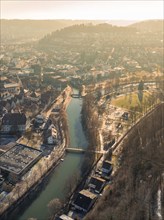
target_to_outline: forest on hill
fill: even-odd
[[[163,24],[163,20],[159,20],[158,22],[152,21],[147,21],[139,23],[134,24],[126,27],[120,27],[105,23],[95,25],[91,24],[82,24],[78,25],[78,24],[58,30],[49,34],[39,41],[40,46],[45,46],[49,47],[49,45],[54,46],[58,43],[63,42],[63,46],[67,46],[70,43],[73,43],[74,45],[78,45],[81,43],[86,43],[81,46],[89,45],[92,41],[91,45],[99,43],[100,46],[107,45],[105,46],[112,45],[110,46],[122,45],[126,45],[141,46],[139,45],[148,46],[159,45],[161,40],[163,39],[163,30],[162,26]],[[74,47],[72,44],[70,46]]]
[[[162,30],[163,32],[164,24],[164,20],[149,20],[147,21],[137,22],[129,26],[132,27],[133,27],[137,29],[138,30],[143,31],[158,32]]]
[[[124,220],[122,219],[131,220],[157,220],[163,219],[164,215],[164,144],[164,103],[162,103],[149,115],[139,122],[137,126],[133,128],[129,134],[124,140],[122,144],[122,150],[120,160],[120,165],[113,177],[113,182],[109,188],[104,193],[102,197],[92,211],[86,216],[85,220]]]
[[[24,41],[28,40],[28,41],[39,39],[44,37],[44,35],[63,28],[69,26],[71,26],[75,24],[87,23],[92,22],[96,24],[101,22],[100,21],[96,21],[70,20],[24,20],[14,19],[12,20],[2,19],[0,20],[1,38],[1,43],[11,42]]]
[[[149,71],[158,65],[162,70],[163,66],[163,57],[162,53],[163,41],[163,29],[160,27],[158,32],[152,20],[152,25],[151,30],[144,29],[140,30],[136,27],[132,25],[124,27],[113,26],[110,24],[105,23],[96,25],[90,24],[85,24],[75,25],[58,30],[47,35],[38,42],[37,48],[50,54],[55,55],[56,63],[62,62],[62,61],[66,62],[69,57],[73,57],[71,64],[91,64],[95,65],[98,63],[110,64],[112,68],[113,67],[120,66],[125,62],[130,60],[132,61],[136,61],[141,68],[145,70]],[[161,19],[158,26],[162,27],[163,22]],[[149,20],[143,24],[151,26]],[[142,27],[142,22],[136,25],[138,26],[140,24]]]

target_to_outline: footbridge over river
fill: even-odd
[[[88,152],[90,153],[103,154],[106,152],[104,151],[102,151],[90,150],[78,147],[73,147],[75,148],[66,148],[66,152],[69,153],[73,153],[82,154]]]
[[[71,94],[71,97],[74,98],[81,98],[81,95],[79,94]]]

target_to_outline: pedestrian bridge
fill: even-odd
[[[74,98],[79,98],[82,97],[78,94],[72,94],[71,97]]]
[[[87,152],[101,154],[105,153],[104,152],[91,150],[85,149],[83,149],[78,147],[76,148],[66,148],[66,152],[69,153],[77,153],[81,154]]]

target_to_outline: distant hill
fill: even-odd
[[[123,45],[121,46],[130,45],[134,45],[151,46],[159,44],[159,43],[162,38],[162,21],[153,21],[149,22],[142,22],[127,26],[123,27],[119,26],[114,26],[107,23],[103,23],[95,25],[91,24],[83,24],[66,27],[58,31],[53,32],[49,34],[39,41],[39,45],[44,47],[51,48],[51,47],[67,49],[71,49],[76,47],[77,51],[79,51],[80,47],[87,48],[91,46],[97,49],[98,48],[106,47],[107,45],[114,46]],[[159,30],[157,36],[154,30]],[[142,33],[138,34],[141,29]],[[150,29],[151,31],[151,37],[150,34]],[[144,28],[145,25],[145,30]]]
[[[69,26],[46,35],[46,36],[39,41],[36,45],[37,48],[42,50],[51,54],[55,54],[54,62],[59,63],[68,63],[68,59],[71,64],[75,62],[79,64],[95,64],[101,62],[109,63],[113,67],[121,65],[127,58],[132,60],[136,60],[142,68],[146,68],[147,71],[153,68],[147,68],[147,66],[154,65],[158,64],[162,69],[163,58],[160,53],[163,43],[163,31],[160,27],[158,32],[152,28],[151,34],[147,29],[142,29],[145,31],[140,31],[136,27],[132,25],[123,27],[124,26],[114,26],[110,24],[104,23],[95,25],[91,24],[84,24]],[[158,48],[158,53],[154,52]],[[149,48],[149,51],[146,49]]]
[[[164,30],[164,20],[148,20],[146,21],[138,22],[134,24],[130,25],[130,27],[133,27],[140,31],[144,31],[146,32],[151,31],[149,32],[158,31],[156,32],[163,30]]]
[[[16,20],[18,19],[12,20],[2,19],[0,20],[1,38],[1,43],[12,42],[20,42],[36,40],[43,38],[46,35],[57,30],[63,29],[63,28],[75,25],[82,24],[91,24],[95,25],[97,24],[104,23],[121,27],[126,26],[134,28],[136,28],[143,31],[143,30],[147,31],[151,30],[155,31],[160,30],[162,29],[163,21],[161,20],[154,20],[146,21],[135,23],[137,21],[119,20],[111,20],[107,21],[99,20],[50,20]]]
[[[88,23],[92,23],[97,24],[103,22],[101,21],[92,21],[84,20],[86,21],[80,20],[16,20],[10,20],[2,19],[0,20],[1,38],[1,42],[9,42],[28,41],[35,40],[39,39],[43,37],[47,34],[65,27],[71,26],[75,24]]]
[[[133,24],[137,22],[137,20],[109,20],[105,22],[112,25],[121,26],[128,26]]]

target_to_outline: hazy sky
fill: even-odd
[[[154,0],[150,1],[148,0],[144,1],[140,0],[136,1],[137,0],[131,0],[127,1],[121,0],[109,1],[111,0],[101,1],[96,1],[92,0],[90,1],[84,0],[82,1],[78,0],[74,1],[70,0],[63,1],[63,0],[58,1],[54,0],[48,1],[50,0],[26,0],[28,1],[22,0],[16,0],[18,1],[13,0],[9,1],[10,0],[0,0],[1,8],[1,18],[14,19],[12,18],[25,19],[100,19],[109,20],[116,19],[133,20],[156,19],[163,19],[163,9],[164,5],[163,1],[159,0]]]

